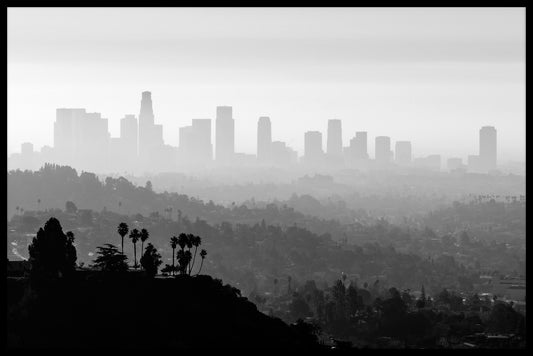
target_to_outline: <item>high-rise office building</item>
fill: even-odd
[[[219,162],[225,164],[231,163],[235,152],[234,139],[234,120],[232,114],[232,106],[218,106],[216,112],[216,130],[215,137],[216,135],[215,150],[215,159]]]
[[[292,164],[296,163],[297,159],[297,153],[289,147],[287,146],[285,142],[278,141],[274,141],[271,143],[270,152],[273,163],[278,166],[289,166]]]
[[[354,155],[356,159],[368,159],[367,138],[367,132],[356,132],[356,135],[353,140]],[[351,144],[352,146],[352,142],[351,140]]]
[[[81,122],[86,114],[86,109],[57,108],[56,111],[56,120],[54,123],[54,148],[60,163],[70,163],[73,158],[75,157],[81,132]]]
[[[497,132],[495,128],[491,126],[485,126],[480,129],[479,134],[479,158],[481,166],[484,171],[488,171],[496,169],[497,165]]]
[[[149,159],[151,154],[156,154],[163,144],[162,125],[158,125],[154,124],[154,117],[151,93],[152,92],[146,91],[142,93],[141,105],[139,117],[138,146],[139,155],[145,160]]]
[[[108,120],[101,117],[100,113],[88,113],[83,109],[68,109],[62,108],[56,110],[56,120],[54,124],[54,149],[58,162],[71,165],[75,164],[79,169],[94,170],[105,168],[109,142]]]
[[[34,165],[35,161],[35,157],[34,148],[32,143],[27,142],[21,144],[21,152],[19,158],[19,168],[24,169],[28,169],[32,170],[35,169]]]
[[[338,157],[342,156],[342,125],[341,120],[335,119],[328,120],[327,145],[327,154],[333,157]]]
[[[411,142],[409,141],[397,141],[395,145],[395,160],[396,164],[403,166],[407,166],[407,165],[411,164],[412,158],[412,151]]]
[[[317,131],[307,131],[304,136],[304,157],[306,162],[311,163],[317,163],[321,162],[324,154],[322,146],[322,133]]]
[[[206,163],[212,160],[213,149],[211,139],[211,119],[192,119],[192,125],[193,135],[195,138],[195,147],[197,151],[197,155],[198,159],[201,163]]]
[[[203,166],[212,160],[211,126],[211,119],[193,119],[191,126],[183,127],[179,129],[179,152],[182,163],[188,166]]]
[[[127,156],[136,158],[138,154],[138,125],[137,118],[133,115],[125,115],[125,117],[120,120],[120,136],[121,144],[124,150],[124,152]]]
[[[368,163],[367,140],[367,132],[356,132],[356,135],[350,141],[349,146],[345,150],[346,163],[350,166],[358,168],[367,168]]]
[[[272,145],[271,124],[269,117],[260,117],[258,122],[257,135],[257,157],[258,161],[263,163],[270,162],[271,158]]]
[[[385,165],[389,164],[392,157],[392,153],[390,147],[390,137],[384,136],[379,136],[375,138],[375,158],[376,164],[380,165]]]

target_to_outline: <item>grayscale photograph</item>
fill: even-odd
[[[526,7],[513,7],[4,7],[7,31],[7,289],[7,346],[9,350],[43,349],[140,350],[156,352],[160,349],[286,349],[325,352],[361,349],[526,349]]]

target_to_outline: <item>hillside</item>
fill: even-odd
[[[258,312],[254,304],[241,297],[238,290],[208,276],[168,278],[150,278],[134,272],[114,275],[97,272],[77,272],[74,277],[57,281],[54,285],[48,285],[40,291],[35,289],[20,300],[19,304],[8,305],[8,347],[33,348],[47,347],[58,348],[191,348],[232,347],[318,347],[313,338],[295,326],[289,326],[280,320]],[[10,289],[17,288],[17,284],[11,283]],[[23,284],[18,283],[18,288],[23,288]],[[12,290],[10,294],[18,294]]]

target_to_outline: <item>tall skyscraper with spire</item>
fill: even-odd
[[[151,92],[146,91],[142,93],[141,107],[139,117],[139,155],[141,158],[148,159],[150,155],[155,153],[163,144],[162,131],[162,125],[154,125],[154,116],[152,103]]]
[[[257,139],[257,157],[258,161],[264,163],[268,162],[271,158],[272,135],[271,134],[271,123],[269,117],[260,117],[258,122]]]
[[[215,158],[217,162],[224,164],[230,164],[233,160],[235,151],[234,138],[234,120],[232,116],[232,106],[218,106],[216,112],[216,131],[215,135],[216,139],[215,146]]]

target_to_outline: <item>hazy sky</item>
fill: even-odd
[[[445,157],[478,154],[478,135],[481,125],[494,125],[498,131],[498,153],[501,160],[525,160],[525,10],[520,8],[305,8],[210,8],[8,8],[8,151],[19,152],[21,142],[32,141],[37,149],[52,144],[56,107],[85,108],[90,112],[99,112],[108,119],[112,137],[119,136],[119,120],[126,114],[138,115],[142,91],[151,90],[156,123],[164,124],[164,139],[167,144],[178,146],[178,127],[189,125],[192,118],[215,118],[216,105],[233,105],[236,131],[236,151],[255,154],[257,121],[260,116],[271,116],[273,140],[283,140],[302,154],[304,131],[322,130],[325,147],[327,119],[342,119],[344,146],[359,131],[368,131],[370,152],[373,157],[375,136],[391,135],[392,145],[398,140],[412,140],[414,156],[439,153]]]

